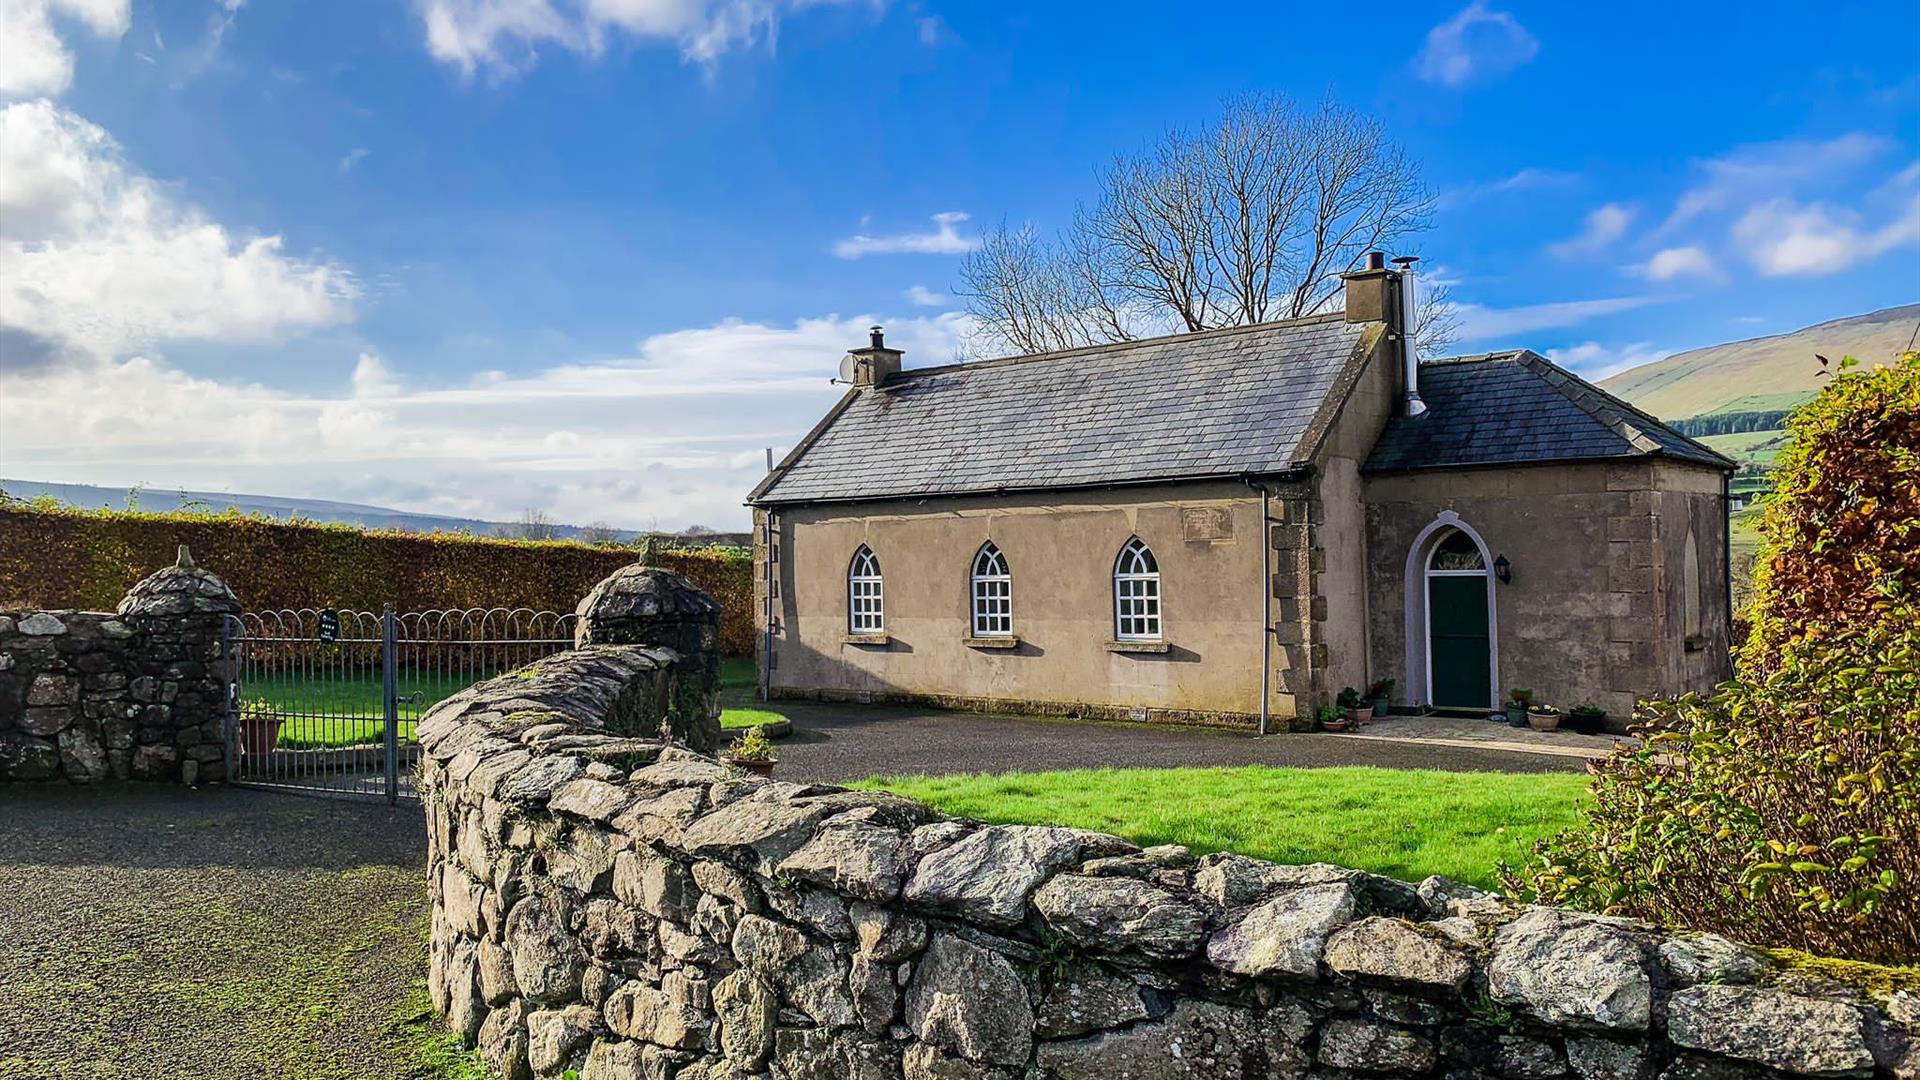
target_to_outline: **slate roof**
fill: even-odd
[[[1379,324],[1351,324],[1334,315],[1029,356],[905,371],[877,387],[855,388],[748,498],[755,505],[1074,487],[1290,472],[1303,466],[1364,356],[1363,337]]]
[[[1374,447],[1365,469],[1372,472],[1621,458],[1658,455],[1731,470],[1733,461],[1674,431],[1658,420],[1526,349],[1430,361],[1420,367],[1420,392],[1430,411],[1420,417],[1393,416]]]

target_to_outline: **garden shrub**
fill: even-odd
[[[1920,591],[1920,358],[1910,353],[1892,367],[1844,370],[1788,423],[1793,439],[1763,513],[1765,548],[1740,677],[1707,697],[1643,703],[1638,716],[1644,746],[1620,750],[1595,765],[1586,823],[1539,844],[1533,863],[1501,869],[1507,887],[1528,899],[1721,932],[1737,938],[1871,961],[1910,962],[1920,957]]]
[[[1724,933],[1737,938],[1866,960],[1908,962],[1920,957],[1920,628],[1920,611],[1899,606],[1880,620],[1848,633],[1790,642],[1762,675],[1728,684],[1709,697],[1643,704],[1644,746],[1618,752],[1596,765],[1586,823],[1540,844],[1535,863],[1502,871],[1507,886],[1529,899]]]
[[[1763,501],[1758,529],[1763,539],[1750,614],[1752,628],[1741,658],[1756,669],[1771,665],[1788,642],[1815,636],[1877,616],[1885,599],[1911,595],[1920,577],[1920,353],[1909,352],[1890,366],[1863,368],[1846,359],[1819,396],[1797,410],[1788,421],[1789,443],[1774,468],[1774,493]]]
[[[375,610],[388,601],[399,610],[505,606],[571,612],[592,584],[638,557],[632,548],[567,541],[519,541],[445,533],[422,534],[367,530],[347,525],[289,521],[242,513],[151,513],[13,504],[0,506],[0,607],[111,610],[132,584],[155,569],[174,563],[177,544],[190,545],[197,563],[222,577],[250,610],[337,606]],[[752,655],[755,635],[750,557],[735,551],[671,550],[656,552],[657,564],[682,573],[722,606],[721,647],[727,655]]]

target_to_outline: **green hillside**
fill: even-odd
[[[1920,318],[1919,303],[1831,321],[1789,333],[1690,350],[1616,375],[1599,383],[1603,388],[1666,420],[1676,420],[1713,413],[1789,409],[1817,392],[1821,382],[1815,353],[1836,359],[1849,354],[1867,363],[1889,360],[1905,349]]]

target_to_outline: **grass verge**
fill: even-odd
[[[1305,769],[1246,767],[1140,770],[1110,769],[993,775],[872,777],[854,786],[894,790],[955,815],[996,823],[1055,824],[1112,832],[1143,845],[1181,843],[1199,852],[1226,850],[1288,864],[1324,861],[1413,881],[1436,873],[1485,887],[1497,886],[1495,866],[1528,858],[1534,841],[1577,823],[1587,778],[1570,774],[1523,775],[1364,768]]]

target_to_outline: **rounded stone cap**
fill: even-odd
[[[638,563],[618,569],[591,589],[578,606],[577,642],[581,644],[667,644],[658,640],[658,629],[679,625],[717,626],[722,612],[718,602],[679,573]]]
[[[176,565],[158,571],[136,583],[118,605],[117,614],[122,617],[174,617],[192,614],[213,615],[238,614],[243,608],[235,595],[219,577],[194,565],[187,545],[180,545]]]

